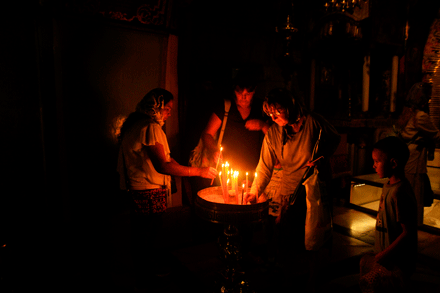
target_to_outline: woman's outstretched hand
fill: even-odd
[[[200,168],[200,177],[212,179],[216,177],[218,175],[218,171],[215,168],[211,167],[202,167],[204,168]]]
[[[245,193],[243,201],[245,205],[246,204],[249,202],[251,204],[255,204],[256,202],[256,196],[255,194]]]
[[[246,129],[252,131],[260,131],[260,130],[264,132],[264,129],[268,128],[269,126],[268,124],[261,120],[257,119],[251,119],[247,121],[245,125]]]
[[[243,202],[247,204],[249,202],[251,204],[259,203],[264,202],[267,200],[267,197],[265,193],[259,195],[258,200],[255,194],[245,194]]]

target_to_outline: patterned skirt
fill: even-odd
[[[163,188],[157,188],[159,189],[139,190],[130,190],[129,192],[133,200],[134,204],[134,213],[140,215],[144,214],[159,213],[165,212],[166,208],[166,203],[167,189]]]

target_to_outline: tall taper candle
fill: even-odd
[[[244,192],[248,193],[248,172],[246,172],[246,179],[245,183],[246,185],[245,184],[246,191]]]
[[[220,147],[220,154],[217,161],[216,168],[217,170],[219,163],[220,159],[222,151],[222,149],[224,148]],[[211,186],[213,183],[215,178],[213,178],[211,182]]]
[[[254,181],[255,181],[256,191],[256,198],[258,201],[258,187],[257,176],[257,172],[255,172]]]
[[[245,187],[243,183],[242,188],[241,198],[240,205],[243,205],[244,191]]]

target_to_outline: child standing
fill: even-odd
[[[417,205],[414,193],[409,182],[405,177],[404,168],[410,155],[407,145],[397,137],[387,137],[377,142],[373,147],[372,156],[374,163],[373,167],[380,178],[389,178],[388,182],[383,186],[376,223],[374,255],[366,255],[361,259],[360,268],[360,285],[363,292],[401,292],[409,289],[407,283],[411,275],[415,270],[417,250]]]

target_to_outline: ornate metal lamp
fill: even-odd
[[[290,56],[290,47],[292,39],[293,34],[297,32],[298,30],[299,29],[294,27],[292,22],[291,21],[291,16],[289,13],[287,16],[286,22],[280,27],[276,27],[275,29],[277,33],[279,33],[283,34],[286,42],[286,47],[285,51],[284,56]],[[293,2],[292,4],[292,12],[293,10]]]
[[[362,6],[369,0],[329,0],[324,3],[324,7],[327,13],[336,12],[346,12],[351,14],[353,13],[355,8],[362,8]]]

